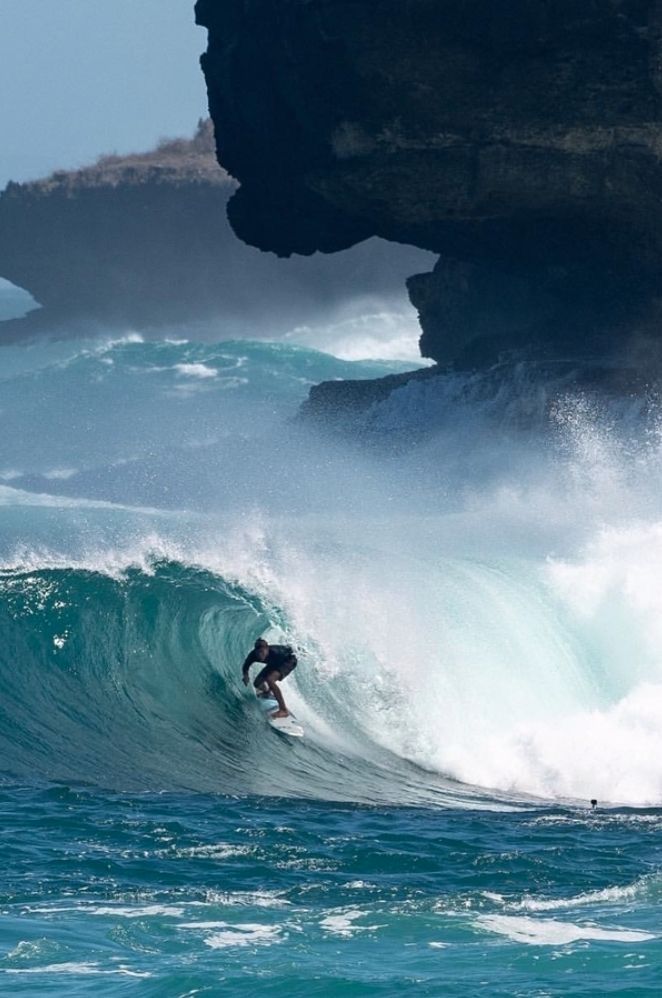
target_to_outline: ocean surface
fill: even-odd
[[[266,995],[277,996],[658,995],[662,990],[662,429],[653,402],[602,403],[519,370],[497,391],[458,376],[408,387],[361,416],[351,437],[302,425],[296,414],[311,385],[324,379],[363,378],[406,368],[404,361],[348,361],[294,343],[146,341],[131,333],[111,338],[4,347],[0,367],[0,793],[3,864],[0,879],[0,994],[120,996]],[[282,690],[307,734],[290,742],[269,729],[241,680],[240,665],[258,635],[296,645],[300,664]]]

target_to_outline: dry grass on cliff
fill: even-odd
[[[190,139],[181,138],[161,140],[155,149],[142,153],[123,155],[103,155],[92,165],[69,171],[59,170],[44,178],[24,185],[8,185],[24,188],[28,187],[35,193],[50,193],[57,189],[74,191],[85,188],[108,187],[148,183],[211,183],[219,185],[233,185],[233,181],[218,164],[215,155],[213,125],[210,119],[200,119],[194,136]]]

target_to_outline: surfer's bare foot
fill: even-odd
[[[288,717],[289,715],[289,711],[285,710],[278,710],[272,714],[273,719],[274,718],[281,718]]]

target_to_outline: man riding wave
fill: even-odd
[[[271,715],[276,718],[290,716],[281,691],[277,684],[288,676],[297,667],[297,658],[292,649],[289,645],[271,645],[263,638],[258,638],[255,643],[254,649],[246,658],[242,667],[242,678],[244,685],[248,685],[250,677],[250,666],[256,663],[262,664],[262,668],[253,681],[257,696],[266,699],[272,696],[278,704],[278,710]]]

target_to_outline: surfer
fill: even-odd
[[[244,685],[248,685],[250,668],[254,663],[259,663],[263,666],[253,682],[257,695],[263,698],[273,697],[278,704],[279,709],[271,715],[275,718],[290,716],[281,691],[277,684],[284,679],[296,668],[297,658],[290,646],[284,645],[271,645],[263,638],[258,638],[255,643],[253,651],[246,658],[242,667],[242,678]]]

